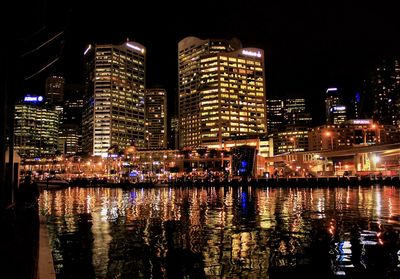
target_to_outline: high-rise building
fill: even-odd
[[[381,62],[372,75],[371,84],[373,107],[373,119],[382,124],[393,125],[400,126],[400,61],[396,59],[389,59]]]
[[[64,154],[74,154],[82,151],[82,118],[83,100],[83,96],[84,86],[79,84],[65,84],[65,91],[63,108],[62,117],[60,123],[59,147],[58,150]]]
[[[172,116],[170,122],[171,120],[170,129],[170,148],[177,149],[179,149],[179,118],[176,116]]]
[[[145,101],[146,115],[146,134],[147,148],[152,149],[165,149],[167,146],[167,94],[165,90],[160,88],[156,88],[152,89],[147,89],[145,95],[146,97]]]
[[[89,45],[84,52],[86,63],[86,87],[84,97],[83,122],[83,150],[94,155],[108,156],[109,148],[117,146],[122,149],[135,143],[137,147],[145,147],[145,46],[135,42],[127,42],[120,45],[105,44],[101,45]]]
[[[267,129],[269,134],[277,131],[283,127],[284,121],[284,101],[279,99],[268,99],[267,102],[266,110],[267,110]]]
[[[254,48],[242,48],[239,40],[203,40],[193,37],[188,37],[179,42],[178,48],[179,80],[179,87],[180,147],[191,147],[206,146],[217,143],[221,148],[224,141],[233,139],[237,137],[257,137],[266,133],[266,114],[264,60],[263,50]]]
[[[344,105],[342,101],[337,87],[331,87],[326,90],[325,102],[326,114],[326,123],[329,124],[333,124],[337,125],[343,123],[347,120],[347,109],[346,105]]]
[[[64,100],[64,90],[65,80],[63,77],[59,76],[51,76],[46,79],[45,92],[47,102],[58,105],[62,104]]]
[[[28,158],[39,157],[54,155],[57,150],[57,143],[59,128],[59,113],[53,105],[45,104],[43,96],[25,96],[23,101],[15,105],[14,131],[15,141],[14,146],[17,153],[22,157]]]
[[[289,98],[284,100],[284,122],[286,125],[298,127],[309,127],[311,123],[312,119],[310,114],[307,110],[306,107],[306,103],[304,98]]]

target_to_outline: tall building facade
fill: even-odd
[[[284,114],[284,122],[286,125],[300,127],[309,127],[311,123],[312,119],[310,114],[307,110],[306,107],[306,103],[304,98],[289,98],[284,100],[284,110],[283,108]]]
[[[83,151],[99,156],[108,156],[108,150],[112,147],[124,148],[134,143],[139,147],[145,147],[145,46],[135,42],[127,42],[120,45],[105,44],[101,45],[89,45],[84,52],[86,63],[86,85],[84,97],[83,122]]]
[[[82,121],[83,99],[84,86],[79,84],[66,84],[65,87],[64,101],[62,115],[60,123],[60,127],[59,144],[58,150],[64,154],[74,154],[78,152],[82,152]]]
[[[146,122],[146,136],[147,148],[152,149],[165,149],[167,146],[167,94],[165,90],[160,88],[156,88],[152,89],[147,89],[145,94]]]
[[[376,68],[372,75],[371,84],[373,107],[373,119],[382,124],[400,126],[400,60],[396,59],[389,59],[381,62]]]
[[[170,122],[170,148],[177,149],[179,149],[179,117],[175,116],[172,116]]]
[[[63,77],[59,76],[51,76],[46,79],[45,90],[45,91],[47,102],[58,105],[62,104],[64,100],[64,92],[65,80]]]
[[[17,153],[22,157],[29,158],[55,155],[57,148],[57,144],[59,129],[59,113],[53,105],[46,104],[42,96],[26,96],[23,101],[15,105],[14,131],[15,141],[14,146]]]
[[[329,87],[326,91],[325,101],[326,115],[326,122],[327,124],[331,124],[338,125],[345,122],[347,119],[347,106],[343,104],[338,88],[334,87],[330,88]]]
[[[265,135],[266,131],[266,111],[264,57],[264,50],[253,48],[242,48],[240,42],[236,40],[203,40],[193,37],[188,37],[179,42],[178,49],[179,79],[179,117],[180,147],[192,147],[205,146],[217,143],[222,147],[223,142],[238,137],[256,136]]]
[[[284,101],[280,99],[268,99],[266,108],[267,112],[267,129],[269,134],[276,132],[283,127],[284,121]]]

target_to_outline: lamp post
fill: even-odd
[[[324,134],[328,137],[330,137],[331,149],[333,152],[333,133],[329,131]]]
[[[296,148],[296,141],[295,137],[290,137],[290,140],[293,144],[293,152],[295,152]]]

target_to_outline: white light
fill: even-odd
[[[129,43],[126,43],[127,46],[131,48],[141,52],[142,54],[144,51],[144,49],[140,48],[137,46],[133,45]]]
[[[43,101],[43,97],[42,96],[38,96],[37,100],[40,102]]]
[[[242,50],[242,54],[245,55],[254,57],[258,57],[260,58],[262,56],[260,51],[256,52],[246,50]]]
[[[336,106],[334,107],[333,107],[335,111],[341,111],[346,110],[346,107],[344,106]]]
[[[380,157],[376,155],[373,157],[374,164],[375,163],[381,162],[380,161]]]
[[[84,50],[84,54],[85,56],[90,49],[91,49],[91,45],[89,43],[89,45],[85,51]]]
[[[330,92],[337,91],[337,88],[335,88],[331,87],[333,88],[328,88],[326,91],[326,93]]]
[[[371,122],[371,120],[365,119],[356,119],[358,120],[353,120],[353,124],[370,124]]]

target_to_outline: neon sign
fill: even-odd
[[[262,56],[260,51],[256,52],[251,51],[247,50],[242,50],[242,54],[248,56],[256,57],[260,58]]]
[[[371,120],[367,119],[357,119],[352,121],[354,125],[355,124],[371,124]]]
[[[25,96],[24,99],[25,102],[41,102],[43,101],[43,97],[41,96]]]

